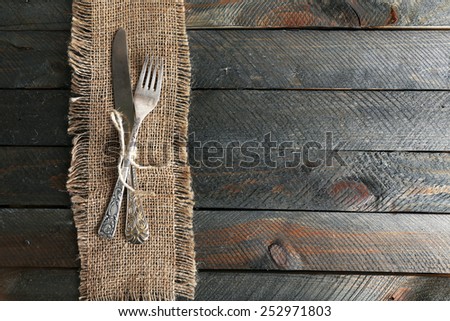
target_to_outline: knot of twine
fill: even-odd
[[[124,177],[124,170],[127,166],[124,162],[128,160],[130,169],[128,170],[132,171],[134,169],[132,167],[140,169],[148,169],[160,167],[151,165],[145,166],[136,163],[135,160],[137,156],[137,148],[134,146],[130,146],[128,151],[126,150],[125,133],[123,122],[124,122],[123,117],[116,109],[111,112],[111,119],[119,135],[120,149],[120,155],[118,165],[117,167],[119,180],[120,180],[126,189],[137,194],[151,195],[155,197],[155,193],[152,191],[146,192],[137,190],[126,182],[126,177]],[[129,175],[133,175],[131,172]]]

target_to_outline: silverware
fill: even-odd
[[[161,59],[157,59],[151,58],[149,64],[149,57],[146,56],[136,88],[134,97],[135,109],[135,119],[129,145],[128,158],[136,153],[136,145],[138,133],[141,125],[146,116],[155,108],[160,98],[163,78],[163,64]],[[149,235],[147,222],[138,198],[133,192],[128,191],[128,205],[127,218],[125,232],[125,237],[129,242],[139,244],[148,239]],[[132,174],[130,177],[131,181],[135,181],[136,177]]]
[[[115,109],[121,113],[124,121],[123,125],[124,129],[125,142],[128,142],[130,135],[130,131],[134,122],[134,108],[132,91],[128,63],[128,51],[127,47],[126,34],[125,30],[121,28],[116,32],[113,43],[112,54],[113,93],[114,97]],[[99,236],[111,239],[115,234],[122,202],[124,189],[123,183],[118,178],[112,196],[98,231]],[[128,165],[122,174],[125,179],[128,175]]]

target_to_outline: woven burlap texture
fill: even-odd
[[[173,300],[180,296],[193,299],[195,284],[195,268],[192,217],[193,198],[190,183],[190,174],[186,154],[187,123],[190,83],[189,53],[185,27],[184,4],[183,0],[74,0],[72,30],[69,57],[72,73],[72,94],[69,116],[69,131],[73,136],[72,162],[67,186],[72,200],[81,263],[80,280],[80,300]],[[156,167],[137,171],[139,189],[149,194],[141,197],[150,228],[150,240],[141,245],[134,245],[125,241],[124,234],[125,215],[123,207],[114,240],[105,240],[98,237],[97,231],[117,178],[118,136],[109,116],[114,107],[112,90],[111,51],[114,34],[119,27],[126,29],[130,63],[130,73],[133,86],[135,86],[145,55],[165,57],[165,74],[160,103],[145,120],[138,139],[138,163]]]

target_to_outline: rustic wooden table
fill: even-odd
[[[198,269],[197,300],[450,300],[450,97],[450,58],[449,1],[410,1],[392,0],[318,1],[313,6],[310,1],[240,0],[187,0],[187,14],[193,71],[190,123],[190,147],[196,203],[195,232]],[[70,78],[66,52],[70,34],[71,0],[1,0],[0,10],[0,300],[76,300],[78,296],[78,268],[76,235],[65,185],[70,158],[70,138],[66,133]],[[268,132],[277,148],[264,148],[259,162],[239,166],[239,161],[248,161],[249,151],[232,153],[237,143],[262,141]],[[197,146],[219,147],[216,152],[232,156],[228,159],[206,159],[209,153],[193,154]],[[329,156],[335,163],[326,165],[325,152],[316,149],[325,146],[327,141],[342,150]],[[303,156],[295,167],[285,161],[295,155]]]

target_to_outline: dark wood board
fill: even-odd
[[[77,269],[62,269],[12,268],[0,269],[0,300],[5,301],[70,301],[78,300],[79,296],[79,275]]]
[[[331,166],[326,165],[327,157],[322,153],[307,157],[315,163],[308,162],[299,151],[273,151],[269,158],[261,152],[258,157],[245,157],[240,149],[203,153],[203,162],[192,161],[192,151],[190,155],[193,168],[193,182],[197,208],[248,209],[264,209],[271,210],[278,209],[324,211],[404,212],[433,212],[448,213],[450,209],[450,174],[448,170],[450,166],[450,154],[444,153],[355,152],[338,152],[342,164],[334,159]],[[211,155],[225,156],[216,160]],[[209,161],[204,160],[208,156]]]
[[[198,30],[189,33],[193,74],[193,88],[262,89],[309,89],[313,88],[374,89],[448,89],[450,82],[448,75],[448,67],[450,58],[447,54],[450,49],[450,31],[384,31],[290,30]]]
[[[76,231],[74,224],[71,211],[67,209],[14,209],[4,208],[0,210],[0,267],[79,267]]]
[[[72,16],[71,14],[72,10],[72,0],[24,0],[20,1],[14,0],[2,0],[0,3],[0,30],[69,30]]]
[[[196,300],[212,301],[217,300],[255,300],[321,301],[335,300],[356,301],[390,300],[395,301],[418,300],[450,300],[450,277],[406,276],[382,275],[354,275],[324,274],[276,273],[233,272],[229,271],[215,272],[200,272],[198,278],[198,286],[196,292]]]
[[[0,128],[2,128],[0,136],[0,145],[7,146],[23,145],[70,146],[70,138],[67,133],[68,120],[67,120],[69,100],[70,94],[68,90],[0,90],[0,113],[3,115],[0,118]]]
[[[269,158],[260,158],[259,163],[244,163],[249,160],[239,150],[232,153],[231,164],[226,160],[218,167],[203,158],[211,155],[204,153],[202,162],[196,162],[191,152],[191,160],[196,206],[202,208],[280,209],[322,211],[407,212],[425,212],[450,213],[450,174],[447,170],[450,166],[450,154],[444,153],[355,152],[338,152],[342,165],[333,158],[333,166],[326,166],[324,154],[319,153],[310,157],[316,161],[324,160],[321,166],[310,162],[301,162],[295,167],[286,167],[290,161],[303,156],[295,151],[285,151],[284,157],[276,150],[270,156],[275,165],[269,163]],[[69,198],[65,189],[67,172],[70,161],[70,148],[34,147],[0,147],[0,181],[0,205],[7,206],[69,206]]]
[[[233,269],[329,271],[350,271],[420,273],[450,273],[450,215],[354,213],[300,212],[248,211],[201,211],[196,213],[195,223],[196,258],[199,268],[210,269]]]
[[[199,269],[235,269],[258,270],[384,272],[409,273],[443,273],[450,274],[450,236],[448,232],[450,228],[450,215],[440,215],[359,213],[234,211],[196,211],[194,217],[194,226],[196,249],[196,258]],[[76,234],[71,211],[58,209],[0,209],[0,267],[78,267],[76,240]]]
[[[187,26],[201,28],[246,27],[258,28],[283,27],[351,27],[394,26],[447,26],[450,9],[450,4],[445,1],[433,0],[429,1],[385,0],[335,0],[331,1],[323,0],[310,1],[304,0],[209,0],[187,0],[186,4],[187,12]]]
[[[266,28],[293,27],[353,27],[351,28],[382,26],[448,26],[449,4],[444,1],[436,0],[427,1],[387,0],[338,0],[328,1],[286,0],[282,1],[272,0],[236,0],[230,1],[208,0],[186,0],[186,23],[188,28],[213,28],[236,27]],[[1,0],[0,5],[0,30],[69,30],[71,15],[71,0],[22,1],[12,0]]]
[[[13,207],[18,206],[63,206],[68,207],[70,203],[69,197],[66,188],[67,175],[70,162],[70,148],[58,148],[0,147],[0,206],[9,206]]]
[[[197,89],[206,88],[225,89],[343,89],[449,89],[448,67],[450,58],[447,54],[450,49],[450,31],[388,31],[290,30],[192,30],[189,32],[192,66],[192,88]],[[69,88],[70,75],[67,59],[67,44],[69,37],[69,32],[43,32],[33,31],[25,32],[1,31],[0,36],[0,49],[2,62],[0,66],[0,88],[4,89],[35,88]]]
[[[401,301],[412,300],[450,300],[450,277],[372,275],[307,274],[291,273],[260,273],[238,272],[207,272],[199,271],[198,276],[198,284],[196,290],[196,300],[203,301],[209,300],[228,301],[250,300],[255,301],[261,300],[268,301],[322,301],[333,300],[358,301],[391,300]],[[78,300],[79,279],[77,269],[16,269],[0,269],[0,300]]]
[[[396,91],[259,91],[197,90],[192,93],[189,121],[191,148],[196,146],[194,140],[204,145],[213,140],[225,147],[235,142],[261,141],[266,134],[270,133],[275,141],[280,145],[284,142],[292,147],[301,147],[312,140],[324,144],[327,132],[331,134],[335,143],[342,143],[343,150],[380,151],[392,150],[401,151],[450,151],[450,126],[449,128],[450,92]],[[50,146],[70,146],[70,138],[67,133],[67,118],[69,99],[69,92],[65,90],[0,90],[0,111],[3,115],[0,119],[0,145],[6,146],[25,145]]]
[[[0,88],[31,88],[35,89],[44,88],[68,88],[70,83],[70,76],[67,58],[68,44],[70,37],[69,33],[64,31],[62,32],[55,31],[51,32],[13,32],[4,31],[0,33]]]
[[[237,142],[241,145],[246,142],[262,141],[264,136],[270,133],[274,141],[287,147],[301,147],[312,140],[325,146],[326,132],[331,134],[335,144],[342,143],[341,148],[345,150],[376,151],[396,150],[417,151],[450,151],[450,128],[449,124],[450,110],[450,92],[398,91],[284,91],[198,90],[193,92],[189,120],[191,142],[195,140],[203,145],[211,141],[217,141],[221,147],[232,146],[232,142]]]

